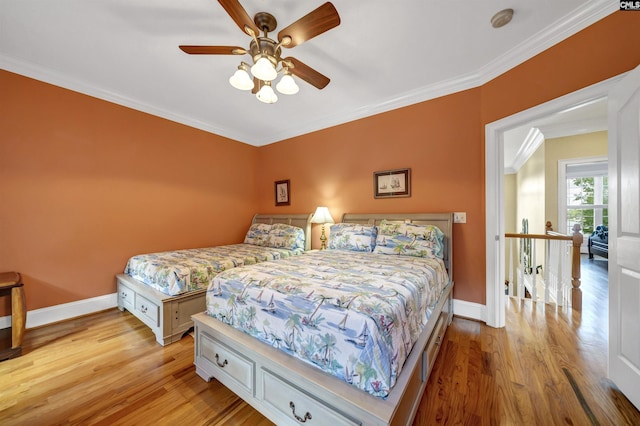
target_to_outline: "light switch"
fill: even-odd
[[[453,219],[454,223],[466,223],[466,212],[454,212],[454,216]]]

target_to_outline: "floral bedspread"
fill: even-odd
[[[448,282],[445,266],[441,259],[366,253],[338,250],[315,251],[287,259],[228,270],[216,276],[207,290],[207,314],[246,333],[305,361],[371,394],[385,398],[393,386],[412,347],[423,329]]]
[[[176,295],[207,287],[214,276],[223,271],[240,266],[253,264],[270,260],[276,260],[302,253],[301,249],[293,250],[244,244],[231,245],[145,254],[134,256],[128,260],[124,273],[146,284],[167,295]]]

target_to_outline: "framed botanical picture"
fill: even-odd
[[[275,205],[278,206],[290,205],[290,181],[288,180],[275,181]]]
[[[374,198],[407,197],[411,197],[411,168],[406,168],[404,169],[398,169],[374,172]]]

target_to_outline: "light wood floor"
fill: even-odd
[[[590,282],[583,270],[584,313],[568,312],[548,306],[509,299],[507,309],[507,326],[502,329],[493,329],[474,321],[455,318],[447,333],[419,409],[414,425],[450,424],[481,425],[562,425],[640,425],[640,414],[606,377],[607,341],[607,312],[592,294],[603,289]],[[265,425],[272,424],[217,382],[206,383],[195,374],[193,364],[193,339],[189,337],[163,348],[156,344],[152,333],[130,314],[115,309],[77,319],[26,331],[23,356],[0,363],[0,425],[56,425],[60,424],[153,425]],[[595,263],[593,276],[607,277]]]

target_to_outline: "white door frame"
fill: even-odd
[[[486,308],[483,320],[491,327],[505,327],[504,258],[505,231],[504,226],[504,132],[552,114],[555,114],[579,105],[606,97],[610,89],[624,77],[625,73],[593,85],[488,124],[485,127],[485,155],[486,249]]]

